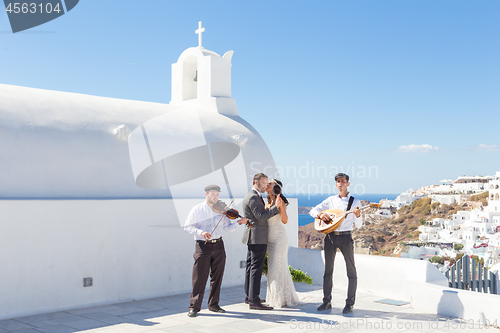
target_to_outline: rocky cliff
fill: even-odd
[[[372,254],[391,255],[395,247],[403,240],[418,240],[420,232],[417,229],[421,222],[439,217],[443,218],[448,217],[460,210],[469,210],[470,202],[460,206],[454,206],[436,203],[431,204],[431,198],[427,198],[415,201],[409,206],[405,206],[398,211],[393,211],[393,216],[389,218],[376,214],[377,208],[368,208],[363,211],[363,226],[359,229],[354,229],[353,234],[355,253],[364,254]],[[313,223],[303,226],[299,226],[299,247],[317,249],[323,249],[325,234],[315,230]],[[366,206],[368,201],[361,204]]]

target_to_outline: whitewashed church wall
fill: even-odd
[[[2,282],[0,286],[0,319],[10,318],[48,312],[190,292],[194,245],[193,236],[186,233],[173,216],[168,216],[173,200],[147,199],[143,200],[0,200],[0,262],[2,266]],[[246,259],[246,246],[240,242],[244,227],[240,226],[235,232],[224,235],[227,257],[223,286],[244,285],[244,268],[240,268],[240,261]],[[286,226],[291,246],[298,246],[297,199],[290,199],[290,220]],[[83,280],[87,277],[93,277],[93,287],[83,287]],[[193,206],[202,201],[198,199],[185,199],[184,204]],[[187,297],[184,304],[178,304],[182,308],[188,308],[189,302]]]
[[[149,120],[169,111],[169,106],[165,104],[125,100],[0,84],[0,143],[0,185],[0,199],[40,199],[55,198],[59,199],[136,198],[167,198],[165,191],[143,189],[136,185],[133,175],[127,142],[128,132]]]

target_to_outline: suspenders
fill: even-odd
[[[352,195],[349,199],[348,205],[346,211],[349,211],[350,210],[354,200],[354,198]]]

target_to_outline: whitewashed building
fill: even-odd
[[[455,183],[451,184],[435,185],[427,189],[427,194],[446,194],[450,195],[457,194],[474,194],[481,193],[487,190],[487,184],[483,183]]]
[[[443,229],[440,234],[441,238],[455,243],[462,243],[463,238],[462,231],[460,224],[461,223],[459,220],[449,219],[443,219],[442,221]]]
[[[419,241],[433,244],[437,246],[441,245],[443,255],[454,256],[457,252],[450,248],[448,244],[464,244],[463,251],[469,255],[475,254],[483,258],[489,267],[498,262],[500,251],[500,232],[496,232],[500,229],[500,172],[497,172],[495,177],[459,177],[460,183],[453,183],[453,187],[472,190],[476,187],[482,191],[489,190],[488,206],[473,209],[469,211],[459,211],[448,219],[442,219],[436,218],[417,228],[420,232]],[[431,194],[441,191],[446,192],[448,185],[422,187],[417,193],[427,193],[435,201],[448,204],[463,202],[468,195],[440,194]],[[413,249],[412,256],[419,255],[425,257],[429,253]]]
[[[414,201],[422,198],[424,196],[418,195],[416,195],[411,192],[413,190],[409,190],[411,191],[404,192],[397,196],[395,200],[382,200],[381,203],[381,208],[394,208],[399,209],[404,206],[409,205]]]
[[[487,185],[487,190],[489,191],[488,210],[489,211],[491,216],[500,216],[500,171],[498,171],[495,176],[491,179]]]
[[[124,100],[0,84],[0,233],[2,273],[0,288],[0,319],[31,315],[46,312],[189,292],[191,288],[194,240],[182,227],[189,210],[204,199],[204,186],[215,183],[222,187],[221,198],[229,204],[229,199],[235,198],[235,208],[240,209],[242,198],[250,188],[253,175],[259,171],[277,177],[273,156],[262,137],[249,123],[239,116],[235,100],[231,98],[231,50],[222,56],[201,46],[201,34],[199,46],[186,49],[172,67],[172,102],[168,104]],[[224,237],[227,256],[223,285],[243,285],[245,271],[240,262],[246,260],[246,247],[241,241],[242,227]],[[290,197],[289,222],[286,228],[291,246],[298,246],[297,201]],[[189,299],[179,307],[187,310]]]
[[[391,213],[390,209],[380,208],[382,209],[378,209],[374,214],[376,216],[382,217],[385,218],[392,218],[393,214]]]
[[[433,194],[429,196],[432,200],[432,202],[438,202],[442,204],[452,205],[455,204],[460,204],[461,199],[460,197],[462,196],[458,195],[439,195]]]
[[[443,229],[441,223],[433,223],[431,220],[430,222],[426,222],[426,224],[419,226],[418,229],[421,233],[419,235],[419,240],[424,242],[431,241],[436,241],[440,238],[439,234]]]

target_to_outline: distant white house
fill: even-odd
[[[480,236],[479,228],[472,226],[464,226],[463,229],[463,238],[466,246],[469,247],[475,245],[476,240],[480,237],[479,234]]]
[[[499,247],[500,249],[500,233],[495,233],[489,237],[489,243],[488,243],[490,247]]]
[[[434,241],[439,239],[440,237],[439,233],[443,230],[443,226],[441,220],[442,219],[434,219],[434,220],[426,222],[425,224],[418,227],[418,231],[420,231],[419,240],[422,241]]]
[[[468,211],[458,211],[457,213],[452,215],[452,220],[455,221],[461,222],[463,223],[470,218],[470,212]]]
[[[392,218],[393,215],[390,210],[385,208],[382,208],[375,212],[375,215],[386,218]]]
[[[409,190],[409,191],[401,193],[395,200],[382,200],[381,203],[381,208],[389,208],[393,207],[394,208],[399,209],[404,206],[409,205],[414,201],[422,198],[423,196],[414,194],[413,190]]]
[[[432,197],[432,202],[438,202],[442,204],[452,205],[455,204],[460,204],[461,199],[460,197],[462,196],[458,195],[437,195],[433,194],[435,195],[430,195],[431,199]]]
[[[446,239],[453,242],[454,243],[462,243],[463,236],[462,234],[462,230],[460,226],[460,222],[458,220],[450,219],[442,219],[443,230],[441,231],[440,236],[442,239]]]
[[[488,206],[488,212],[489,210],[491,216],[500,216],[500,171],[498,171],[492,180],[489,181],[487,185],[487,190],[489,191]]]
[[[492,235],[496,226],[495,224],[489,221],[489,219],[483,211],[479,209],[474,209],[468,212],[460,211],[453,215],[453,220],[455,223],[459,222],[463,232],[463,239],[466,246],[473,246],[477,243],[480,238],[489,234]]]

